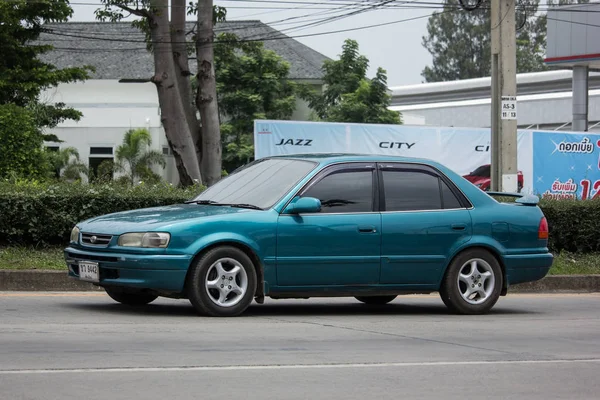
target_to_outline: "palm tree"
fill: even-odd
[[[158,164],[163,168],[167,167],[162,153],[156,150],[149,149],[152,143],[151,133],[146,128],[139,128],[137,129],[131,129],[126,132],[123,140],[123,144],[117,147],[115,155],[116,157],[116,166],[120,171],[125,171],[130,179],[132,186],[135,182],[138,177],[154,179],[161,179],[158,175],[151,170],[152,165]]]
[[[89,172],[88,167],[80,161],[78,150],[72,146],[54,151],[49,151],[47,152],[51,166],[52,166],[53,170],[57,172],[58,177],[71,181],[81,179],[82,174],[87,176]]]

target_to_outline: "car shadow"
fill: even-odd
[[[462,316],[452,314],[441,301],[435,304],[430,301],[418,303],[413,300],[409,303],[403,303],[401,297],[393,302],[385,305],[368,305],[348,299],[348,302],[325,303],[301,301],[286,301],[280,304],[276,301],[269,301],[262,305],[254,303],[238,318],[253,317],[318,316],[399,316],[408,315],[412,316],[421,315],[451,316],[461,318],[476,318],[482,316]],[[65,302],[63,306],[76,310],[91,312],[146,316],[176,317],[199,316],[188,301],[183,300],[173,301],[166,303],[153,303],[142,306],[129,306],[117,303],[87,303]],[[498,304],[486,315],[527,315],[538,314],[538,312],[513,306],[509,307]]]

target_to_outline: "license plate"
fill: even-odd
[[[99,282],[99,268],[98,263],[92,262],[79,262],[79,276],[81,280],[93,282]]]

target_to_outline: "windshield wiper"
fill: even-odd
[[[237,203],[221,203],[211,200],[190,200],[192,201],[187,201],[184,203],[188,204],[192,203],[204,205],[225,206],[227,206],[239,208],[246,208],[259,210],[263,210],[264,209],[255,205],[243,203],[235,204]]]
[[[233,207],[242,208],[246,208],[259,210],[263,210],[264,209],[255,205],[249,204],[241,203],[239,204],[223,204]]]
[[[191,200],[189,201],[183,202],[186,204],[193,204],[191,203],[206,205],[225,205],[212,200]]]

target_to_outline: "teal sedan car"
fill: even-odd
[[[271,157],[257,160],[239,169],[184,204],[127,211],[100,216],[77,224],[72,232],[69,246],[64,251],[70,277],[99,285],[117,302],[130,305],[144,305],[160,296],[188,299],[199,314],[210,316],[236,316],[242,314],[253,300],[262,305],[265,298],[353,297],[366,304],[384,305],[402,294],[438,292],[450,311],[462,314],[479,314],[488,312],[511,285],[541,279],[548,273],[554,259],[548,248],[548,225],[535,196],[515,194],[515,202],[502,203],[443,165],[429,160],[368,155],[317,154]]]

